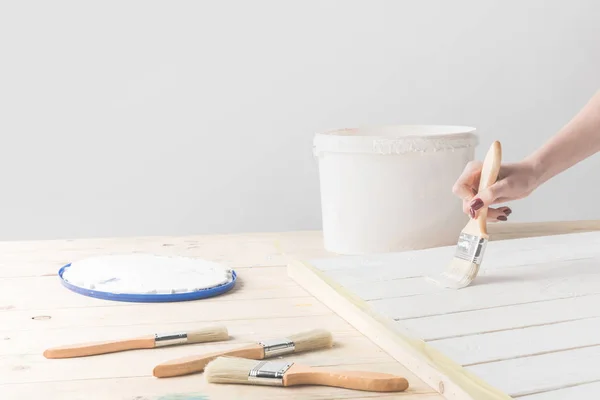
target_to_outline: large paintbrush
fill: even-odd
[[[327,369],[317,369],[287,361],[259,361],[233,357],[219,357],[208,364],[205,372],[206,380],[211,383],[242,384],[276,386],[288,387],[302,385],[315,385],[326,386],[373,392],[401,392],[406,390],[409,385],[408,381],[403,377],[385,373],[362,371],[351,371]]]
[[[219,356],[229,356],[242,357],[248,359],[260,360],[277,356],[319,349],[332,347],[332,336],[330,332],[321,329],[317,329],[299,333],[282,338],[267,340],[229,350],[180,358],[168,361],[160,364],[155,367],[153,371],[154,376],[161,378],[185,375],[202,372],[208,363]]]

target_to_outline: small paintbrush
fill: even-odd
[[[405,378],[385,373],[361,371],[351,371],[324,369],[318,369],[307,366],[300,365],[290,361],[259,361],[233,357],[218,357],[207,365],[205,373],[207,381],[211,383],[242,384],[288,387],[302,385],[314,385],[334,387],[373,392],[401,392],[406,390],[410,384]]]
[[[156,334],[134,338],[100,342],[86,343],[50,348],[44,351],[43,355],[49,359],[81,357],[138,349],[149,349],[173,345],[189,344],[206,342],[223,341],[228,339],[229,335],[225,326],[210,326],[202,329],[185,332],[161,334]]]
[[[433,278],[438,284],[448,288],[459,289],[468,286],[476,277],[483,259],[484,253],[489,237],[487,230],[487,215],[488,211],[487,207],[483,207],[475,219],[471,218],[467,224],[460,233],[454,258],[448,267],[437,279]],[[491,146],[485,157],[481,172],[478,192],[481,192],[496,182],[500,170],[502,154],[501,146],[499,142],[495,141]]]
[[[268,340],[230,350],[225,350],[207,354],[185,357],[168,361],[160,364],[155,367],[153,371],[154,376],[160,378],[179,376],[202,372],[208,363],[219,356],[233,356],[256,360],[260,360],[277,356],[294,353],[332,347],[332,336],[330,332],[320,329],[315,329],[288,336],[287,337]]]

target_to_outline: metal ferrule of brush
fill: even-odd
[[[187,333],[173,333],[171,334],[155,334],[155,347],[160,347],[187,343],[188,339]]]
[[[481,262],[487,244],[487,240],[479,236],[472,235],[464,233],[461,233],[459,237],[458,243],[456,251],[456,257],[473,263],[479,265]]]
[[[264,385],[273,386],[283,386],[283,376],[293,364],[292,362],[264,361],[260,361],[253,369],[251,369],[248,375],[248,381]]]
[[[264,352],[264,357],[266,358],[293,353],[295,350],[295,344],[293,341],[283,338],[285,339],[277,339],[262,341],[258,343],[263,346]]]

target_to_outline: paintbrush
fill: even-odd
[[[439,284],[448,288],[459,289],[468,286],[476,277],[483,259],[486,246],[489,239],[489,235],[487,229],[487,220],[488,208],[484,207],[479,210],[478,218],[471,218],[459,235],[455,256],[447,268],[437,279],[433,278]],[[500,168],[502,155],[501,144],[496,140],[491,146],[485,157],[481,172],[478,192],[481,192],[496,182]]]
[[[243,384],[287,387],[302,385],[317,385],[375,392],[401,392],[406,390],[409,385],[407,380],[403,377],[385,373],[361,371],[350,371],[326,369],[318,369],[288,361],[260,361],[234,357],[218,357],[207,365],[205,373],[207,382],[214,383]]]
[[[79,357],[96,355],[138,349],[149,349],[173,345],[189,344],[227,340],[229,337],[226,327],[217,325],[206,327],[202,329],[185,332],[161,334],[156,334],[134,338],[100,342],[86,343],[50,348],[44,351],[43,355],[50,359]]]
[[[202,372],[208,363],[219,356],[233,356],[256,360],[260,360],[277,356],[294,353],[332,347],[332,336],[330,332],[320,329],[315,329],[288,336],[284,338],[278,338],[259,342],[249,345],[229,350],[215,352],[207,354],[185,357],[168,361],[160,364],[155,367],[153,371],[154,376],[160,378],[179,376],[195,373]]]

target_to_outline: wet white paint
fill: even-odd
[[[159,256],[150,254],[125,254],[123,255],[109,255],[89,258],[74,262],[63,272],[63,280],[82,288],[106,292],[125,294],[162,294],[191,292],[216,287],[232,281],[232,270],[220,264],[201,259],[182,257]]]

